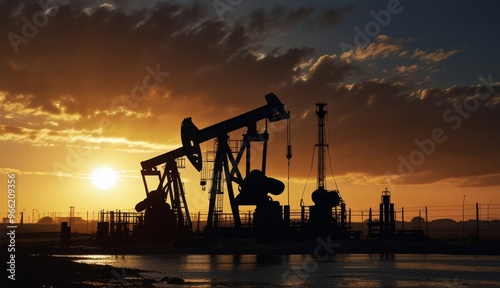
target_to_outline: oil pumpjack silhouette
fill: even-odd
[[[141,162],[141,174],[146,194],[146,198],[135,205],[136,212],[141,213],[132,229],[132,241],[142,243],[168,242],[180,238],[188,238],[194,235],[191,218],[179,169],[184,167],[184,156],[199,171],[210,176],[201,178],[200,185],[210,185],[208,214],[203,234],[203,238],[252,238],[256,242],[290,242],[314,239],[321,235],[331,235],[338,238],[348,237],[346,225],[345,204],[337,190],[327,190],[325,186],[325,149],[329,148],[325,140],[325,127],[326,103],[316,103],[318,122],[318,179],[317,188],[312,194],[313,205],[308,207],[307,213],[301,203],[300,218],[291,218],[290,205],[282,205],[271,196],[281,195],[285,188],[284,182],[266,175],[267,151],[269,138],[268,123],[286,120],[289,124],[290,114],[275,94],[271,93],[265,96],[266,105],[205,128],[199,130],[190,118],[186,118],[182,121],[181,130],[182,147]],[[204,158],[199,144],[210,140],[214,140],[214,151],[207,151]],[[230,140],[229,133],[242,128],[246,129],[241,140]],[[256,158],[254,154],[261,151],[261,169],[252,169],[251,160]],[[232,214],[223,213],[223,199],[226,192]],[[250,206],[255,208],[253,213],[240,213],[241,206]],[[287,159],[291,159],[291,146],[287,132]],[[265,121],[264,131],[257,130],[258,121]],[[159,182],[150,189],[149,185],[151,177]],[[258,143],[262,146],[257,149],[252,149],[252,145]],[[237,195],[233,185],[238,187]],[[122,227],[112,223],[112,227]]]

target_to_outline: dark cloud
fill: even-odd
[[[296,95],[292,86],[287,92],[288,107],[298,115],[302,115],[309,110],[306,118],[293,120],[295,135],[294,144],[303,147],[311,147],[316,141],[314,102],[323,101],[328,103],[332,161],[336,172],[341,175],[351,173],[365,173],[372,176],[391,175],[404,175],[399,180],[406,184],[432,183],[448,179],[474,177],[470,184],[479,186],[494,182],[494,176],[482,179],[481,175],[498,175],[500,170],[497,164],[500,159],[500,153],[497,148],[500,138],[498,134],[500,85],[491,85],[493,91],[487,99],[481,100],[475,86],[465,87],[453,87],[449,89],[431,88],[416,93],[412,92],[411,86],[399,84],[388,80],[380,81],[369,80],[350,85],[340,85],[317,89],[312,85],[307,87],[310,97],[304,97],[303,90]],[[311,155],[298,154],[293,161],[308,163]],[[442,132],[437,143],[433,138],[435,128]],[[457,105],[462,105],[463,110],[455,110]],[[478,108],[466,110],[476,104]],[[410,169],[406,163],[410,163]]]
[[[313,6],[307,7],[302,7],[295,9],[285,6],[276,6],[271,9],[261,8],[254,11],[249,16],[248,25],[249,31],[253,34],[268,37],[273,35],[277,35],[288,32],[293,27],[299,24],[309,28],[330,26],[337,24],[343,20],[345,15],[356,7],[351,5],[347,7],[336,9],[319,9]]]
[[[185,4],[160,3],[149,9],[126,11],[118,6],[114,9],[104,6],[89,8],[85,1],[73,1],[68,5],[59,7],[34,37],[24,37],[22,30],[24,17],[32,22],[32,16],[42,11],[37,1],[3,1],[1,9],[4,14],[0,31],[3,35],[13,33],[28,40],[28,43],[15,44],[20,52],[16,54],[8,38],[1,42],[0,51],[4,57],[0,64],[0,89],[8,93],[10,102],[18,95],[34,95],[28,105],[33,108],[39,107],[50,113],[61,113],[59,106],[65,106],[67,113],[90,114],[96,109],[106,109],[117,95],[130,94],[134,87],[141,84],[147,67],[158,65],[171,76],[160,85],[160,93],[170,92],[178,96],[214,95],[216,101],[242,91],[235,86],[244,87],[253,82],[254,91],[267,91],[291,76],[294,66],[311,52],[311,48],[296,48],[285,51],[273,50],[261,61],[259,56],[253,53],[263,40],[277,33],[283,33],[311,17],[317,17],[324,22],[343,12],[327,10],[317,16],[311,16],[314,9],[310,8],[291,9],[283,7],[275,7],[270,10],[260,9],[233,26],[229,24],[212,18],[207,7],[199,3]],[[235,87],[227,91],[221,91],[227,86]]]
[[[191,116],[199,129],[265,104],[263,96],[273,90],[293,114],[292,129],[295,155],[292,161],[301,167],[309,167],[312,148],[317,139],[314,102],[328,101],[331,156],[336,174],[360,173],[372,176],[382,176],[389,172],[397,176],[401,157],[407,160],[413,151],[420,149],[414,141],[428,139],[436,127],[444,130],[448,140],[435,145],[434,151],[404,179],[405,183],[429,183],[457,178],[470,180],[474,186],[496,185],[500,158],[498,129],[500,86],[495,84],[488,99],[478,100],[478,107],[466,117],[456,114],[454,106],[476,98],[477,86],[455,86],[447,88],[416,88],[411,76],[381,79],[368,75],[360,63],[375,59],[402,58],[403,42],[391,43],[389,36],[381,36],[369,46],[351,52],[351,58],[338,55],[318,55],[313,47],[300,47],[263,49],[265,40],[288,32],[298,26],[313,27],[338,24],[352,8],[332,9],[274,7],[270,9],[259,9],[234,23],[219,21],[209,7],[199,3],[187,4],[160,3],[151,8],[131,10],[122,7],[96,6],[89,10],[88,1],[71,1],[69,5],[60,7],[55,15],[26,43],[19,44],[19,53],[15,52],[7,36],[0,43],[0,91],[6,94],[0,102],[7,107],[22,107],[51,116],[70,114],[80,117],[55,129],[98,129],[105,119],[113,125],[98,136],[116,135],[130,140],[166,143],[170,135],[179,135],[181,118]],[[0,1],[0,35],[15,34],[22,36],[23,16],[29,20],[41,10],[37,1]],[[436,63],[452,56],[456,50],[439,49],[432,53],[415,50],[418,55],[408,60]],[[150,83],[159,84],[134,100],[132,93],[143,85],[147,75]],[[274,133],[272,146],[284,147],[284,131],[278,128]],[[3,125],[0,129],[2,135],[15,133],[22,135],[23,129]],[[397,64],[391,71],[398,71],[415,63]],[[276,150],[269,156],[275,160],[285,152]],[[274,169],[278,176],[284,176],[286,171]],[[297,172],[297,176],[307,176],[305,169]],[[352,80],[366,76],[364,80]]]
[[[24,129],[20,127],[16,127],[4,125],[0,125],[0,135],[13,134],[23,135],[25,133]]]

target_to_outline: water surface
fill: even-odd
[[[79,257],[75,262],[145,270],[151,271],[143,274],[147,278],[158,280],[165,276],[183,278],[187,283],[181,287],[348,287],[500,287],[500,256],[490,256],[411,254],[382,255],[378,254],[335,254],[323,261],[318,261],[311,255],[172,255],[167,255],[125,255],[121,256],[111,255],[69,255]],[[160,287],[167,287],[167,284],[154,284]]]

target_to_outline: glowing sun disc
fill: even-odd
[[[114,171],[110,168],[106,167],[102,167],[97,169],[92,173],[92,182],[96,188],[103,190],[106,190],[114,186],[114,185],[116,181],[116,175]]]

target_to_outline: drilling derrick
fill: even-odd
[[[328,148],[328,145],[325,140],[324,128],[325,126],[325,116],[327,113],[326,109],[327,103],[321,102],[316,103],[317,108],[316,113],[318,119],[318,143],[314,146],[318,147],[318,160],[317,183],[317,189],[321,188],[325,188],[325,165],[324,154],[325,148]]]
[[[327,103],[319,102],[316,105],[316,115],[318,119],[318,141],[315,145],[318,150],[317,186],[316,190],[312,194],[312,199],[315,205],[309,207],[310,211],[310,215],[309,222],[311,229],[315,235],[324,235],[331,234],[332,231],[339,232],[345,231],[345,221],[346,217],[345,209],[345,205],[340,195],[338,190],[326,190],[325,171],[325,151],[328,147],[325,135],[325,121]],[[340,206],[340,214],[337,210],[337,206]]]

